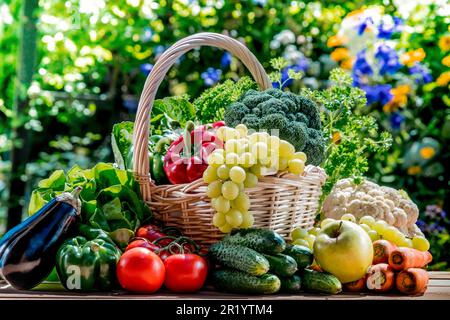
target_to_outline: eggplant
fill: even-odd
[[[48,277],[56,263],[56,257],[58,249],[74,230],[77,217],[80,215],[81,205],[79,197],[82,187],[76,187],[72,193],[65,192],[54,198],[50,201],[37,212],[9,231],[4,235],[0,241],[0,274],[13,288],[27,290],[32,288],[39,284]]]

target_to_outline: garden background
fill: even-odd
[[[133,119],[143,84],[157,57],[170,45],[182,37],[201,31],[226,33],[245,43],[269,71],[271,58],[283,57],[289,62],[281,74],[286,78],[289,68],[303,73],[303,79],[285,82],[288,90],[297,91],[305,87],[314,89],[327,88],[331,69],[341,67],[353,76],[353,84],[366,92],[367,104],[360,106],[358,112],[374,116],[380,126],[392,134],[392,145],[387,151],[369,155],[367,176],[379,183],[406,190],[421,210],[419,225],[431,242],[437,269],[450,269],[450,220],[446,215],[450,205],[450,101],[449,92],[450,70],[450,6],[446,0],[318,1],[253,0],[245,1],[173,0],[125,0],[117,1],[95,0],[0,0],[0,218],[1,232],[17,223],[25,216],[30,194],[36,183],[56,169],[66,169],[76,164],[87,168],[100,161],[111,161],[110,136],[112,125],[118,121]],[[236,80],[246,72],[242,65],[225,52],[210,47],[188,52],[171,70],[158,93],[158,97],[187,94],[194,98],[205,89],[229,78]],[[359,23],[355,24],[352,17],[357,15]],[[377,28],[376,38],[370,28]]]

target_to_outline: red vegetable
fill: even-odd
[[[163,232],[162,231],[160,227],[155,225],[149,224],[150,225],[146,225],[139,228],[136,233],[136,237],[144,238],[152,242],[159,239],[167,236],[167,234]],[[168,238],[163,241],[158,242],[158,246],[165,246],[171,243],[172,239]]]
[[[128,245],[125,250],[126,251],[136,247],[142,247],[150,250],[154,252],[160,249],[160,246],[154,244],[148,240],[144,238],[134,238]]]
[[[203,287],[207,277],[208,267],[206,260],[202,257],[195,254],[186,254],[182,253],[172,255],[165,260],[164,263],[166,274],[164,283],[165,287],[174,292],[195,292],[199,290]]]
[[[164,158],[164,170],[169,180],[172,184],[180,184],[192,182],[200,178],[207,167],[207,157],[216,149],[223,147],[223,143],[216,136],[213,130],[214,126],[219,127],[223,124],[215,123],[212,125],[202,125],[194,130],[194,122],[187,122],[185,133],[171,144]]]
[[[153,252],[147,249],[137,247],[139,248],[133,248],[125,252],[121,257],[117,265],[117,277],[120,284],[124,289],[131,291],[145,293],[153,293],[160,289],[165,279],[165,269],[164,264],[160,258]]]

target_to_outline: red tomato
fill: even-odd
[[[164,264],[160,258],[153,252],[145,248],[137,247],[125,252],[120,259],[117,266],[117,275],[120,285],[125,289],[131,291],[145,293],[153,293],[160,289],[164,281],[165,275],[165,269]]]
[[[164,283],[168,289],[174,292],[195,292],[201,289],[206,281],[208,270],[207,264],[204,258],[195,254],[176,254],[168,257],[164,262],[166,270],[166,275]]]

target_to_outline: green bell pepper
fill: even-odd
[[[169,183],[164,169],[164,158],[168,148],[173,141],[172,137],[162,137],[156,144],[153,151],[153,156],[150,162],[151,166],[150,165],[151,174],[157,185],[165,184]]]
[[[120,251],[116,246],[106,239],[102,237],[87,241],[86,237],[78,236],[68,240],[62,245],[58,251],[56,261],[56,269],[59,277],[63,285],[67,290],[78,291],[93,291],[97,290],[108,291],[117,286],[116,273],[116,266],[121,255]]]

